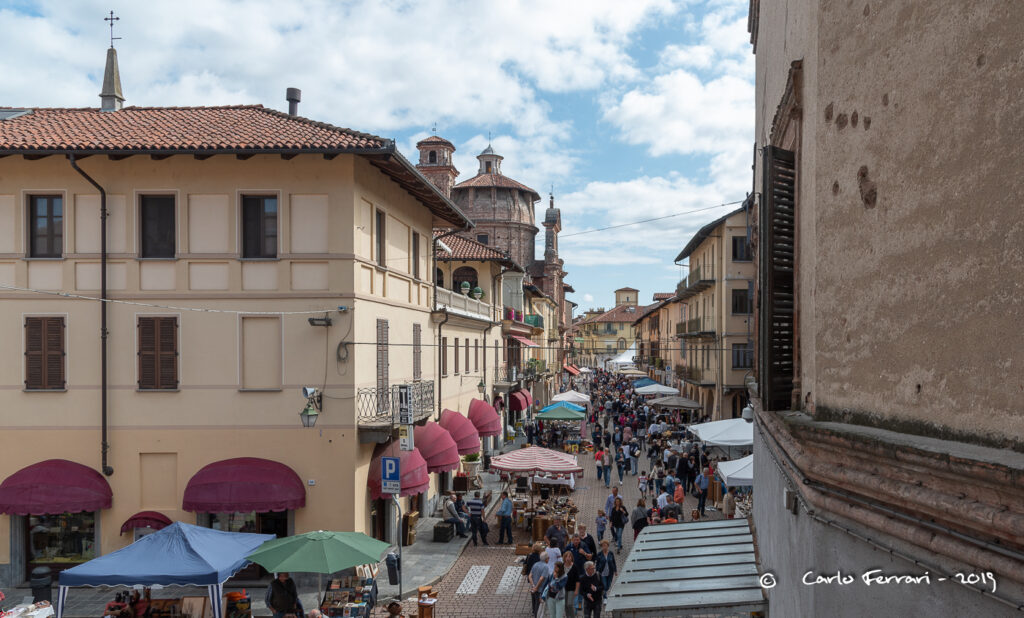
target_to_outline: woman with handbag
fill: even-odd
[[[567,576],[565,572],[565,567],[563,562],[560,561],[555,563],[552,575],[547,581],[544,596],[548,618],[564,618],[565,614],[565,603]]]
[[[619,496],[614,499],[614,505],[610,517],[613,529],[613,538],[616,543],[618,552],[622,550],[622,536],[624,528],[629,519],[629,513]]]

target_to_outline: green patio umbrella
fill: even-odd
[[[536,415],[536,419],[549,420],[578,421],[586,419],[585,412],[578,412],[563,406],[558,406]]]
[[[358,532],[346,532],[316,531],[267,541],[246,558],[272,572],[299,572],[329,574],[362,564],[377,564],[390,545]]]

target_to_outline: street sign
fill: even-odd
[[[401,425],[399,428],[400,446],[400,450],[407,451],[411,451],[415,449],[414,440],[414,426],[410,424],[408,425]]]
[[[400,459],[397,457],[382,457],[382,487],[381,491],[385,494],[400,494],[401,489],[400,478]]]
[[[410,425],[414,422],[413,417],[412,394],[410,385],[398,385],[399,412],[399,425]]]

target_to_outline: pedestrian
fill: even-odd
[[[603,472],[604,480],[606,487],[610,487],[611,475],[611,466],[612,458],[608,447],[602,449],[601,464]]]
[[[612,526],[612,530],[613,538],[616,542],[618,551],[622,551],[622,533],[629,519],[629,513],[623,503],[621,498],[616,498],[614,504],[610,518]]]
[[[665,477],[665,471],[663,465],[659,458],[651,474],[654,476],[656,496],[661,494]]]
[[[270,599],[269,604],[275,618],[283,618],[288,614],[297,614],[299,611],[299,599],[295,582],[290,577],[288,572],[279,572],[271,583]]]
[[[698,494],[698,504],[697,509],[703,518],[706,514],[705,509],[708,492],[708,488],[710,481],[710,470],[706,467],[703,472],[696,478],[696,482]]]
[[[641,450],[636,440],[632,440],[629,446],[630,451],[629,451],[631,467],[631,472],[635,477],[638,473],[638,463]]]
[[[605,589],[600,577],[597,573],[595,565],[593,561],[588,561],[584,566],[584,573],[578,580],[576,593],[583,596],[583,618],[600,618],[601,611]]]
[[[566,580],[565,588],[566,592],[564,606],[564,615],[568,618],[575,618],[576,614],[576,598],[575,590],[579,577],[583,572],[583,565],[586,560],[579,559],[574,552],[568,552],[563,555],[563,563],[567,579]]]
[[[547,618],[564,618],[567,576],[565,570],[565,565],[561,562],[557,562],[554,567],[553,573],[546,581],[545,590],[543,596],[545,600],[547,614]]]
[[[609,521],[605,511],[599,509],[596,519],[595,526],[596,524],[597,539],[602,542],[603,536]]]
[[[508,492],[502,492],[501,497],[501,502],[496,514],[499,521],[499,539],[496,544],[513,544],[513,540],[511,523],[512,523],[513,504],[509,496]],[[507,542],[503,541],[507,536]]]
[[[736,508],[736,487],[729,487],[727,492],[723,498],[722,503],[722,511],[727,519],[734,519]]]
[[[606,499],[604,507],[604,511],[610,516],[614,503],[615,499],[619,496],[619,490],[616,486],[611,489],[611,492]]]
[[[471,539],[474,546],[477,546],[477,535],[479,535],[483,545],[488,546],[487,537],[488,529],[486,524],[483,520],[483,516],[484,504],[480,497],[480,492],[476,490],[472,499],[468,500],[466,505],[470,515],[470,519]]]
[[[602,480],[604,450],[599,442],[600,437],[598,436],[595,440],[595,445],[596,451],[594,456],[596,467],[596,477],[598,481]]]
[[[531,548],[531,553],[527,556],[524,567],[523,575],[529,575],[535,563],[540,560],[540,554],[544,549],[544,544],[538,541],[533,544]]]
[[[647,512],[645,500],[641,497],[638,501],[636,506],[630,516],[630,521],[634,534],[634,542],[641,531],[648,525],[649,521],[647,516]]]
[[[445,517],[444,522],[454,524],[459,538],[467,538],[465,531],[465,524],[458,511],[453,496],[447,496],[444,501],[443,512]]]
[[[640,492],[641,497],[646,498],[648,487],[648,477],[646,471],[641,471],[638,480],[638,489]]]
[[[557,548],[560,552],[565,548],[568,537],[568,533],[562,525],[561,519],[554,519],[551,526],[549,526],[545,534],[545,539],[549,548],[553,547]]]
[[[577,531],[581,539],[581,543],[586,549],[585,559],[589,560],[593,559],[593,555],[597,553],[597,545],[594,537],[587,532],[587,526],[581,522],[577,527]]]
[[[601,551],[597,556],[595,560],[596,572],[600,577],[606,594],[611,585],[613,577],[617,571],[617,567],[615,555],[610,550],[610,544],[606,541],[602,541],[601,546]]]
[[[623,485],[623,481],[625,466],[627,465],[626,456],[621,445],[617,450],[615,456],[615,462],[619,479],[620,486]]]
[[[541,595],[543,588],[545,582],[550,575],[549,567],[547,563],[548,555],[547,551],[541,551],[538,556],[538,560],[533,565],[528,576],[528,582],[530,586],[532,606],[532,615],[536,616],[541,603]]]

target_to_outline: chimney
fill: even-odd
[[[298,104],[301,100],[301,89],[290,87],[286,91],[286,99],[289,104],[289,116],[297,116]]]
[[[106,63],[103,82],[102,90],[100,94],[102,111],[116,111],[121,109],[124,99],[120,81],[116,50],[111,46],[107,51]]]

